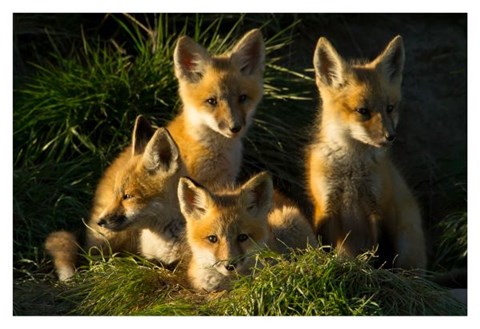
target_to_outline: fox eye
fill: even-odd
[[[211,235],[207,237],[208,241],[212,243],[216,243],[218,240],[217,236],[215,235]]]
[[[237,238],[237,239],[239,242],[243,242],[247,240],[248,239],[248,235],[246,234],[239,234]]]
[[[206,101],[209,105],[214,106],[218,105],[217,104],[217,99],[215,97],[211,97],[212,98],[208,98]]]
[[[386,109],[387,113],[389,113],[393,112],[394,108],[394,105],[390,105],[392,104],[388,105],[387,105]]]
[[[241,96],[240,94],[238,101],[239,99],[239,103],[244,103],[246,101],[247,97],[247,95],[243,94]]]
[[[134,196],[132,194],[124,193],[122,197],[123,201],[124,200],[132,199]]]
[[[370,117],[370,110],[366,108],[362,107],[361,108],[357,108],[356,111],[357,112],[360,114],[361,114],[364,119],[369,119]]]

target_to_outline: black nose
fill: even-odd
[[[394,133],[389,134],[388,132],[385,136],[385,137],[387,140],[387,141],[391,142],[395,140],[396,136]]]
[[[104,217],[99,220],[97,224],[101,227],[106,228],[113,231],[119,231],[123,229],[128,225],[127,221],[127,217],[123,215],[115,215],[111,214]]]
[[[229,128],[232,133],[238,133],[241,129],[242,127],[239,125],[237,125]]]
[[[225,265],[225,267],[228,271],[232,271],[235,270],[235,264],[231,263],[229,263]]]

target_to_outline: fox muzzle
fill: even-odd
[[[98,220],[98,225],[104,228],[106,228],[113,231],[120,231],[126,228],[129,224],[125,215],[108,215]]]

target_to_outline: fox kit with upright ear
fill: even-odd
[[[380,239],[389,241],[397,257],[393,265],[406,268],[426,268],[426,252],[420,212],[416,202],[406,183],[389,158],[386,151],[395,138],[398,119],[402,77],[405,56],[402,38],[397,35],[376,59],[367,63],[347,63],[337,52],[327,39],[322,37],[318,40],[313,61],[322,105],[318,120],[318,129],[311,144],[307,150],[307,169],[308,187],[314,206],[314,229],[322,236],[322,240],[348,255],[356,255],[377,245]]]
[[[268,173],[262,173],[253,177],[239,188],[235,189],[227,189],[217,193],[212,192],[189,178],[181,178],[178,189],[178,193],[181,209],[186,219],[187,224],[186,235],[192,254],[188,269],[188,276],[193,287],[198,290],[213,291],[228,289],[232,279],[239,274],[250,274],[254,265],[254,255],[256,251],[267,246],[274,250],[284,253],[290,248],[297,249],[305,248],[309,244],[313,246],[317,245],[311,226],[296,207],[275,201],[272,181]]]
[[[185,222],[180,212],[176,192],[179,178],[186,174],[177,146],[165,128],[153,129],[143,117],[139,116],[135,122],[132,145],[126,148],[106,170],[97,187],[86,234],[86,248],[97,247],[107,253],[123,251],[133,253],[139,253],[148,259],[155,259],[165,264],[170,264],[179,260],[184,245],[183,241]],[[52,233],[46,240],[46,249],[54,258],[55,266],[61,280],[65,280],[73,275],[77,250],[74,236],[67,232],[61,231]]]
[[[174,54],[175,74],[179,83],[179,92],[183,107],[182,112],[169,124],[168,128],[178,145],[190,176],[203,184],[212,184],[221,185],[235,181],[240,168],[242,157],[242,137],[250,126],[254,112],[263,95],[263,76],[265,57],[263,37],[260,30],[256,29],[247,33],[234,47],[230,52],[219,56],[212,56],[201,46],[185,35],[178,40]]]

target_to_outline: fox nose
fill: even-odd
[[[234,271],[235,269],[235,264],[233,263],[227,263],[224,265],[226,270],[230,271]]]
[[[396,136],[394,133],[386,133],[385,136],[386,140],[390,142],[393,142],[395,140]]]
[[[106,228],[113,231],[119,231],[125,228],[126,225],[128,225],[127,221],[127,217],[123,215],[107,215],[99,220],[97,224],[101,227]]]
[[[230,131],[233,133],[238,133],[241,129],[242,128],[241,125],[236,125],[232,127],[229,127]]]

